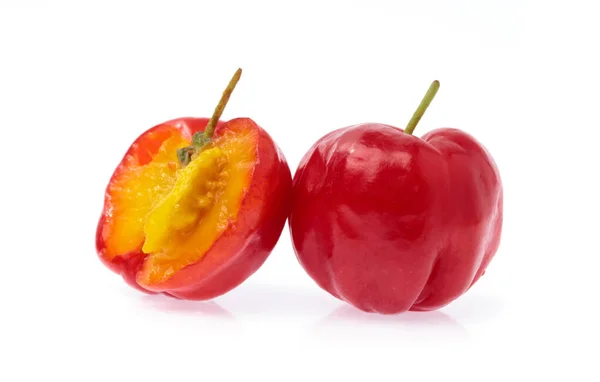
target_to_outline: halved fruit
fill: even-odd
[[[248,130],[244,131],[224,131],[224,135],[215,138],[212,144],[204,149],[184,167],[175,160],[177,150],[189,146],[192,142],[175,132],[162,144],[149,162],[143,165],[134,164],[119,173],[112,181],[108,191],[111,203],[111,217],[105,226],[107,231],[106,254],[109,258],[140,249],[147,255],[142,273],[137,279],[144,284],[155,284],[163,281],[182,268],[201,259],[211,245],[236,218],[243,198],[248,187],[256,159],[257,131]]]
[[[212,298],[233,289],[256,271],[266,259],[279,239],[291,207],[291,174],[286,159],[266,131],[249,118],[238,118],[225,123],[219,121],[223,109],[241,73],[238,69],[225,91],[210,120],[203,118],[183,118],[169,121],[149,129],[134,142],[115,171],[106,190],[104,208],[97,228],[96,243],[98,255],[105,265],[122,276],[129,285],[146,292],[159,293],[185,299],[203,300]]]

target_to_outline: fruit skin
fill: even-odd
[[[483,274],[496,252],[500,243],[503,217],[503,188],[497,167],[489,153],[473,137],[457,129],[444,128],[435,130],[419,138],[388,125],[368,123],[335,130],[318,140],[302,159],[293,179],[293,200],[289,226],[297,259],[312,279],[324,290],[364,311],[386,314],[400,313],[409,310],[420,311],[435,310],[448,304],[468,290]]]
[[[212,244],[201,260],[182,269],[164,282],[160,284],[143,287],[137,282],[137,276],[147,255],[139,249],[110,259],[105,253],[106,247],[103,229],[108,214],[106,200],[104,208],[98,223],[96,234],[96,251],[101,261],[111,270],[121,275],[128,284],[137,289],[146,293],[160,293],[180,299],[199,300],[211,299],[227,292],[239,285],[256,271],[265,261],[278,241],[289,213],[291,200],[291,173],[285,157],[267,132],[249,118],[237,118],[227,122],[218,121],[213,137],[218,137],[228,129],[256,129],[258,138],[256,143],[257,157],[251,180],[243,197],[237,218]],[[126,158],[131,155],[144,159],[148,155],[146,149],[153,146],[158,148],[162,141],[158,142],[149,138],[152,133],[156,134],[170,126],[179,130],[189,141],[194,133],[204,130],[208,122],[207,118],[181,118],[164,122],[149,129],[138,137],[130,147],[112,176],[109,185],[120,171],[124,171]]]

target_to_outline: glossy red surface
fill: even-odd
[[[333,131],[322,138],[309,150],[300,163],[293,181],[293,203],[289,223],[294,248],[300,264],[322,289],[362,310],[387,314],[415,310],[433,310],[448,304],[468,290],[482,275],[495,254],[500,243],[503,215],[503,190],[498,170],[490,154],[471,136],[459,130],[446,128],[433,131],[420,138],[403,133],[402,129],[380,124],[362,124]]]
[[[290,209],[291,183],[291,173],[285,157],[266,131],[248,118],[239,118],[226,122],[219,122],[214,133],[215,138],[229,129],[254,129],[258,132],[256,141],[257,159],[237,217],[213,243],[209,249],[199,261],[182,269],[163,283],[143,288],[136,280],[138,273],[143,265],[146,255],[140,250],[120,255],[111,259],[105,255],[105,240],[103,227],[106,213],[106,206],[99,221],[96,236],[96,247],[99,258],[109,268],[122,276],[128,284],[146,293],[160,293],[181,299],[202,300],[210,299],[223,294],[234,288],[245,280],[261,266],[272,251],[280,236]],[[156,151],[168,134],[161,134],[161,130],[176,128],[189,140],[195,132],[203,131],[209,120],[205,118],[183,118],[165,122],[150,129],[140,136],[131,146],[113,175],[125,170],[123,164],[129,155],[135,155],[143,162],[143,156],[149,152]]]

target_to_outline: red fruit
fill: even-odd
[[[295,251],[300,264],[322,289],[362,310],[387,314],[415,310],[435,310],[463,295],[483,274],[499,247],[503,215],[503,190],[498,169],[488,151],[470,135],[457,129],[446,128],[435,130],[420,138],[410,135],[440,85],[436,80],[406,130],[383,124],[369,123],[338,129],[322,137],[306,154],[300,163],[293,181],[293,203],[289,223]]]
[[[229,291],[249,277],[262,265],[278,241],[290,208],[291,174],[284,156],[267,132],[249,118],[239,118],[226,122],[217,121],[241,73],[237,71],[212,118],[183,118],[164,122],[144,132],[131,146],[113,174],[106,190],[104,208],[97,228],[96,245],[99,257],[106,266],[123,276],[126,282],[140,290],[151,293],[161,293],[183,299],[203,300],[213,298]]]

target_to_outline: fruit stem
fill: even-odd
[[[222,115],[223,112],[236,85],[240,78],[243,70],[239,68],[232,77],[229,83],[223,93],[221,98],[214,111],[204,131],[204,136],[207,138],[212,138],[213,133],[217,123]]]
[[[177,151],[177,157],[180,164],[184,167],[190,162],[195,155],[211,142],[216,126],[225,108],[234,89],[242,74],[242,70],[240,67],[234,74],[223,93],[219,102],[214,110],[213,114],[208,122],[204,131],[195,133],[192,138],[192,145],[181,148]]]
[[[440,86],[440,84],[438,80],[433,81],[419,105],[407,125],[404,131],[407,134],[412,134],[414,130],[435,96]]]

